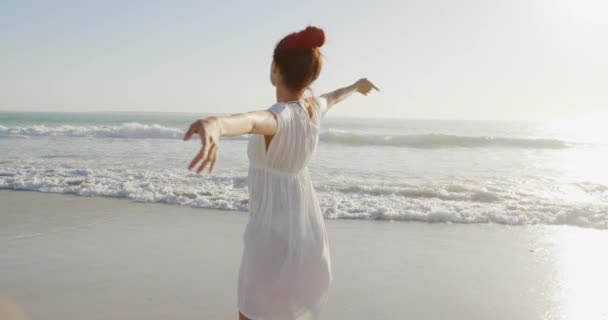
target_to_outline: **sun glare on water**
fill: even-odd
[[[608,115],[602,115],[589,115],[565,119],[553,120],[549,125],[549,131],[559,139],[570,142],[589,143],[608,146]]]
[[[571,319],[600,320],[608,319],[608,305],[605,300],[608,295],[608,254],[606,250],[608,246],[608,237],[603,231],[597,230],[593,231],[575,228],[564,228],[559,230],[552,236],[556,246],[556,262],[557,272],[555,301],[556,301],[556,312],[548,319]]]
[[[584,118],[556,121],[551,124],[549,130],[555,138],[568,142],[577,153],[569,156],[564,160],[568,161],[570,168],[579,167],[580,171],[585,171],[589,174],[582,174],[585,176],[598,178],[604,182],[608,182],[608,170],[606,170],[606,164],[608,161],[608,118],[599,117],[597,118],[588,118]]]

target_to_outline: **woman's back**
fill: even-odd
[[[250,162],[249,179],[249,219],[244,235],[244,250],[239,279],[239,310],[250,319],[314,319],[325,299],[331,280],[331,272],[327,239],[323,217],[306,167],[318,142],[319,124],[321,115],[319,105],[315,103],[311,118],[301,102],[277,103],[268,110],[276,115],[279,127],[266,150],[266,142],[263,135],[251,135],[248,150]]]
[[[265,169],[282,171],[292,174],[297,173],[304,169],[310,160],[318,142],[318,138],[321,118],[319,99],[309,99],[313,110],[312,117],[305,108],[307,103],[303,99],[299,101],[285,102],[277,103],[267,110],[274,113],[277,119],[278,130],[268,145],[264,136],[260,135],[251,135],[248,147],[248,156],[252,167],[259,169]]]
[[[250,134],[248,152],[250,163],[248,179],[249,187],[249,219],[243,236],[244,244],[238,284],[239,319],[316,319],[320,308],[325,300],[331,279],[331,270],[326,231],[322,213],[307,168],[318,142],[321,119],[330,107],[355,92],[367,95],[375,86],[365,78],[353,84],[325,94],[315,99],[302,99],[303,92],[317,79],[321,71],[322,59],[320,48],[325,42],[325,32],[319,28],[310,26],[299,32],[291,33],[278,42],[274,50],[270,73],[270,80],[275,89],[277,101],[281,101],[265,111],[255,111],[223,117],[211,117],[199,120],[192,124],[184,136],[187,141],[195,134],[199,135],[202,143],[201,148],[188,167],[201,173],[207,166],[212,171],[217,158],[220,137]]]

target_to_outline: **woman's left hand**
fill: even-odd
[[[372,90],[373,89],[379,92],[380,90],[370,81],[366,78],[363,78],[358,80],[355,84],[356,90],[360,93],[367,96]]]
[[[221,133],[221,126],[220,119],[216,117],[209,117],[209,118],[198,120],[192,124],[184,136],[184,141],[188,140],[195,134],[199,134],[202,145],[198,154],[194,157],[187,170],[192,170],[200,161],[201,163],[195,173],[199,173],[203,171],[208,164],[209,166],[209,173],[211,173],[214,167],[217,157],[217,155]]]

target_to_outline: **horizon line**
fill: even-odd
[[[363,120],[367,119],[376,120],[399,120],[446,121],[484,121],[507,122],[541,122],[554,121],[557,119],[511,119],[481,118],[477,119],[461,118],[444,118],[422,117],[409,117],[393,116],[395,117],[381,116],[377,117],[371,116],[343,115],[330,115],[332,114],[326,116],[326,118],[341,119],[350,119]],[[217,115],[221,116],[240,113],[239,112],[229,113],[213,113],[169,111],[143,111],[121,110],[100,110],[78,111],[69,110],[63,111],[51,111],[29,110],[4,110],[0,109],[0,113],[6,112],[7,113],[62,113],[85,114],[107,113],[124,114],[128,113],[135,114],[165,114],[188,115]]]

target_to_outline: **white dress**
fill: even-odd
[[[327,108],[325,99],[317,98],[313,103],[314,115],[310,118],[303,102],[278,103],[267,109],[277,115],[278,129],[266,151],[264,135],[251,135],[247,150],[250,163],[248,180],[249,184],[249,219],[243,236],[244,249],[240,267],[238,286],[238,308],[241,313],[252,320],[266,320],[317,319],[320,309],[325,301],[332,278],[328,243],[325,225],[307,167],[318,141],[321,120]]]

